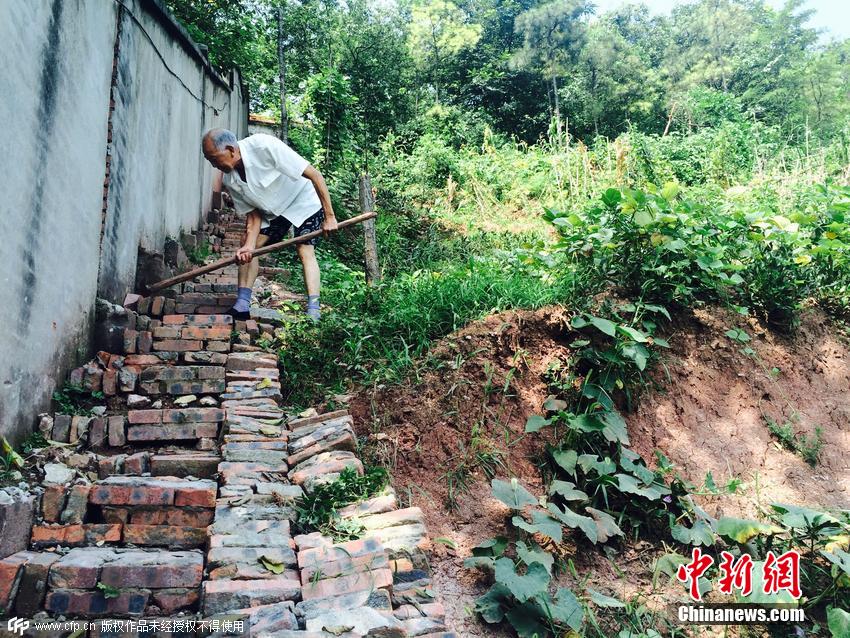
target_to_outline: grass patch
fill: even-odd
[[[813,435],[808,436],[795,432],[793,425],[790,421],[780,424],[765,416],[769,431],[783,447],[797,454],[813,468],[817,465],[823,444],[822,435],[822,430],[818,425]]]

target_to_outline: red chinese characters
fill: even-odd
[[[743,596],[748,596],[752,591],[752,581],[753,559],[747,554],[743,555],[736,561],[733,555],[726,551],[720,553],[722,560],[719,566],[721,576],[719,580],[719,592],[727,595],[732,594],[733,588],[739,590]]]
[[[764,594],[774,594],[786,589],[795,599],[801,598],[801,592],[799,578],[799,563],[800,557],[798,551],[790,550],[776,557],[771,550],[766,555],[763,570]]]
[[[699,548],[693,548],[692,553],[692,562],[678,566],[676,575],[678,580],[684,583],[689,583],[691,596],[694,600],[701,601],[702,597],[698,584],[699,579],[711,566],[714,562],[713,558],[707,555],[703,555]]]

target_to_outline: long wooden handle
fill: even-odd
[[[224,258],[198,268],[155,283],[146,287],[148,292],[152,293],[235,263],[237,259],[233,256]],[[322,229],[276,243],[264,246],[253,251],[253,256],[257,257],[280,249],[287,246],[307,241],[323,234]],[[376,212],[367,212],[339,222],[338,229],[363,222],[377,216]]]

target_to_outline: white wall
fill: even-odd
[[[213,125],[228,125],[240,136],[247,133],[247,100],[236,77],[236,90],[210,70],[192,42],[154,0],[122,0],[129,10],[122,11],[112,145],[107,148],[107,129],[119,4],[113,0],[0,0],[0,38],[4,53],[0,71],[0,120],[4,140],[3,185],[0,200],[0,326],[0,434],[18,441],[31,431],[36,413],[47,408],[53,388],[64,380],[68,369],[87,357],[96,295],[120,302],[133,285],[138,245],[159,250],[167,237],[197,227],[210,203],[211,169],[200,153],[201,132]],[[107,149],[112,156],[106,218],[102,214]],[[189,91],[211,104],[205,108]]]

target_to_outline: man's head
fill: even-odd
[[[208,131],[204,136],[202,142],[203,153],[206,159],[216,168],[226,173],[230,173],[241,161],[241,155],[236,136],[229,130],[220,128],[216,128]]]

